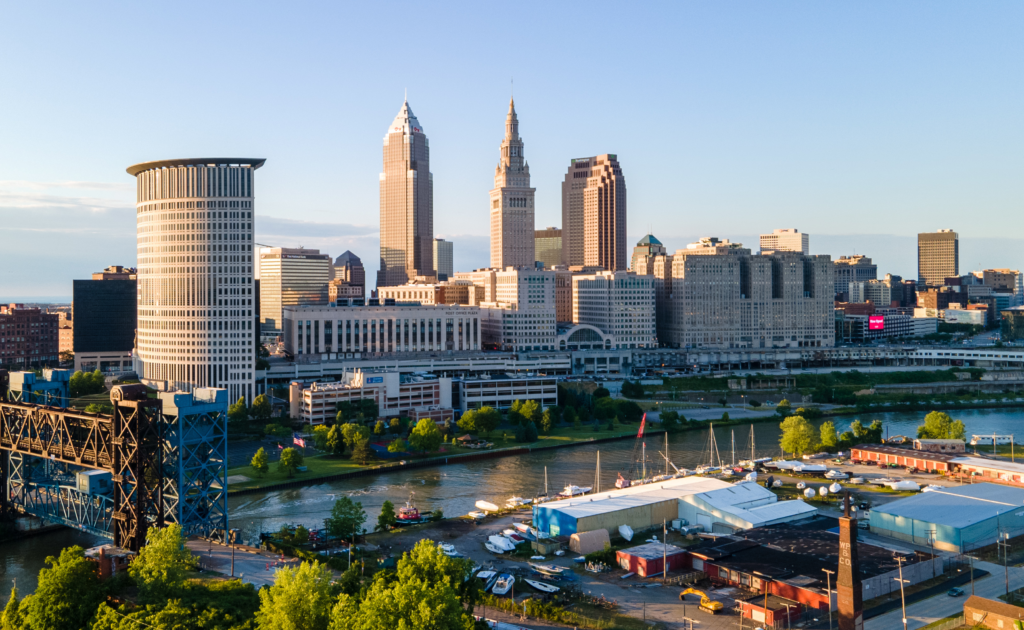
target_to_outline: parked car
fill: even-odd
[[[954,587],[947,591],[947,595],[951,597],[959,597],[964,595],[964,590],[958,587]]]

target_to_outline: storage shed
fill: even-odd
[[[661,574],[664,569],[664,564],[667,559],[669,572],[675,569],[689,568],[689,563],[687,555],[684,549],[665,543],[648,543],[631,549],[616,551],[616,559],[620,567],[643,577],[647,577]]]
[[[873,508],[869,514],[870,528],[873,533],[922,545],[928,545],[933,534],[935,549],[962,553],[996,543],[998,532],[1008,532],[1012,538],[1024,534],[1024,489],[988,483],[980,483],[930,491]]]
[[[569,549],[578,554],[583,555],[604,550],[605,545],[610,545],[610,538],[606,529],[598,529],[587,532],[575,533],[570,536]]]

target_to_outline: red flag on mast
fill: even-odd
[[[639,430],[638,436],[636,437],[641,438],[642,438],[645,424],[646,417],[646,413],[644,413]]]

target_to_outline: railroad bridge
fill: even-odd
[[[69,374],[68,370],[45,370],[41,379],[31,372],[0,372],[0,482],[4,486],[0,502],[34,516],[112,538],[116,545],[135,551],[144,546],[147,528],[178,522],[188,534],[222,538],[228,530],[226,466],[227,389],[199,388],[190,393],[160,392],[152,399],[145,385],[115,385],[110,392],[111,414],[91,413],[67,408]]]

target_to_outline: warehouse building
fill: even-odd
[[[688,565],[685,549],[673,545],[664,543],[648,543],[628,549],[616,551],[616,559],[620,567],[641,577],[650,577],[663,573],[666,561],[670,572]]]
[[[1016,484],[1024,484],[1024,464],[972,457],[958,457],[950,461],[954,466],[954,470],[963,475],[967,475],[975,478],[980,477],[984,481],[991,481],[999,483]]]
[[[861,445],[851,448],[851,461],[856,464],[894,464],[901,468],[912,467],[925,471],[934,471],[946,473],[954,469],[950,462],[957,456],[951,453],[932,452],[882,445]]]
[[[728,533],[743,529],[796,520],[813,516],[817,510],[800,500],[778,502],[774,493],[754,483],[742,482],[734,485],[718,479],[699,477],[687,477],[573,498],[534,506],[533,521],[538,530],[553,536],[563,536],[605,528],[612,536],[617,536],[619,526],[626,525],[637,531],[660,526],[675,519],[685,519],[688,523],[702,525],[706,531]]]
[[[876,534],[923,545],[933,544],[936,549],[961,553],[996,543],[998,534],[1006,533],[1012,538],[1024,534],[1024,489],[1009,487],[988,483],[987,482],[926,492],[874,508],[870,512],[870,530]]]

